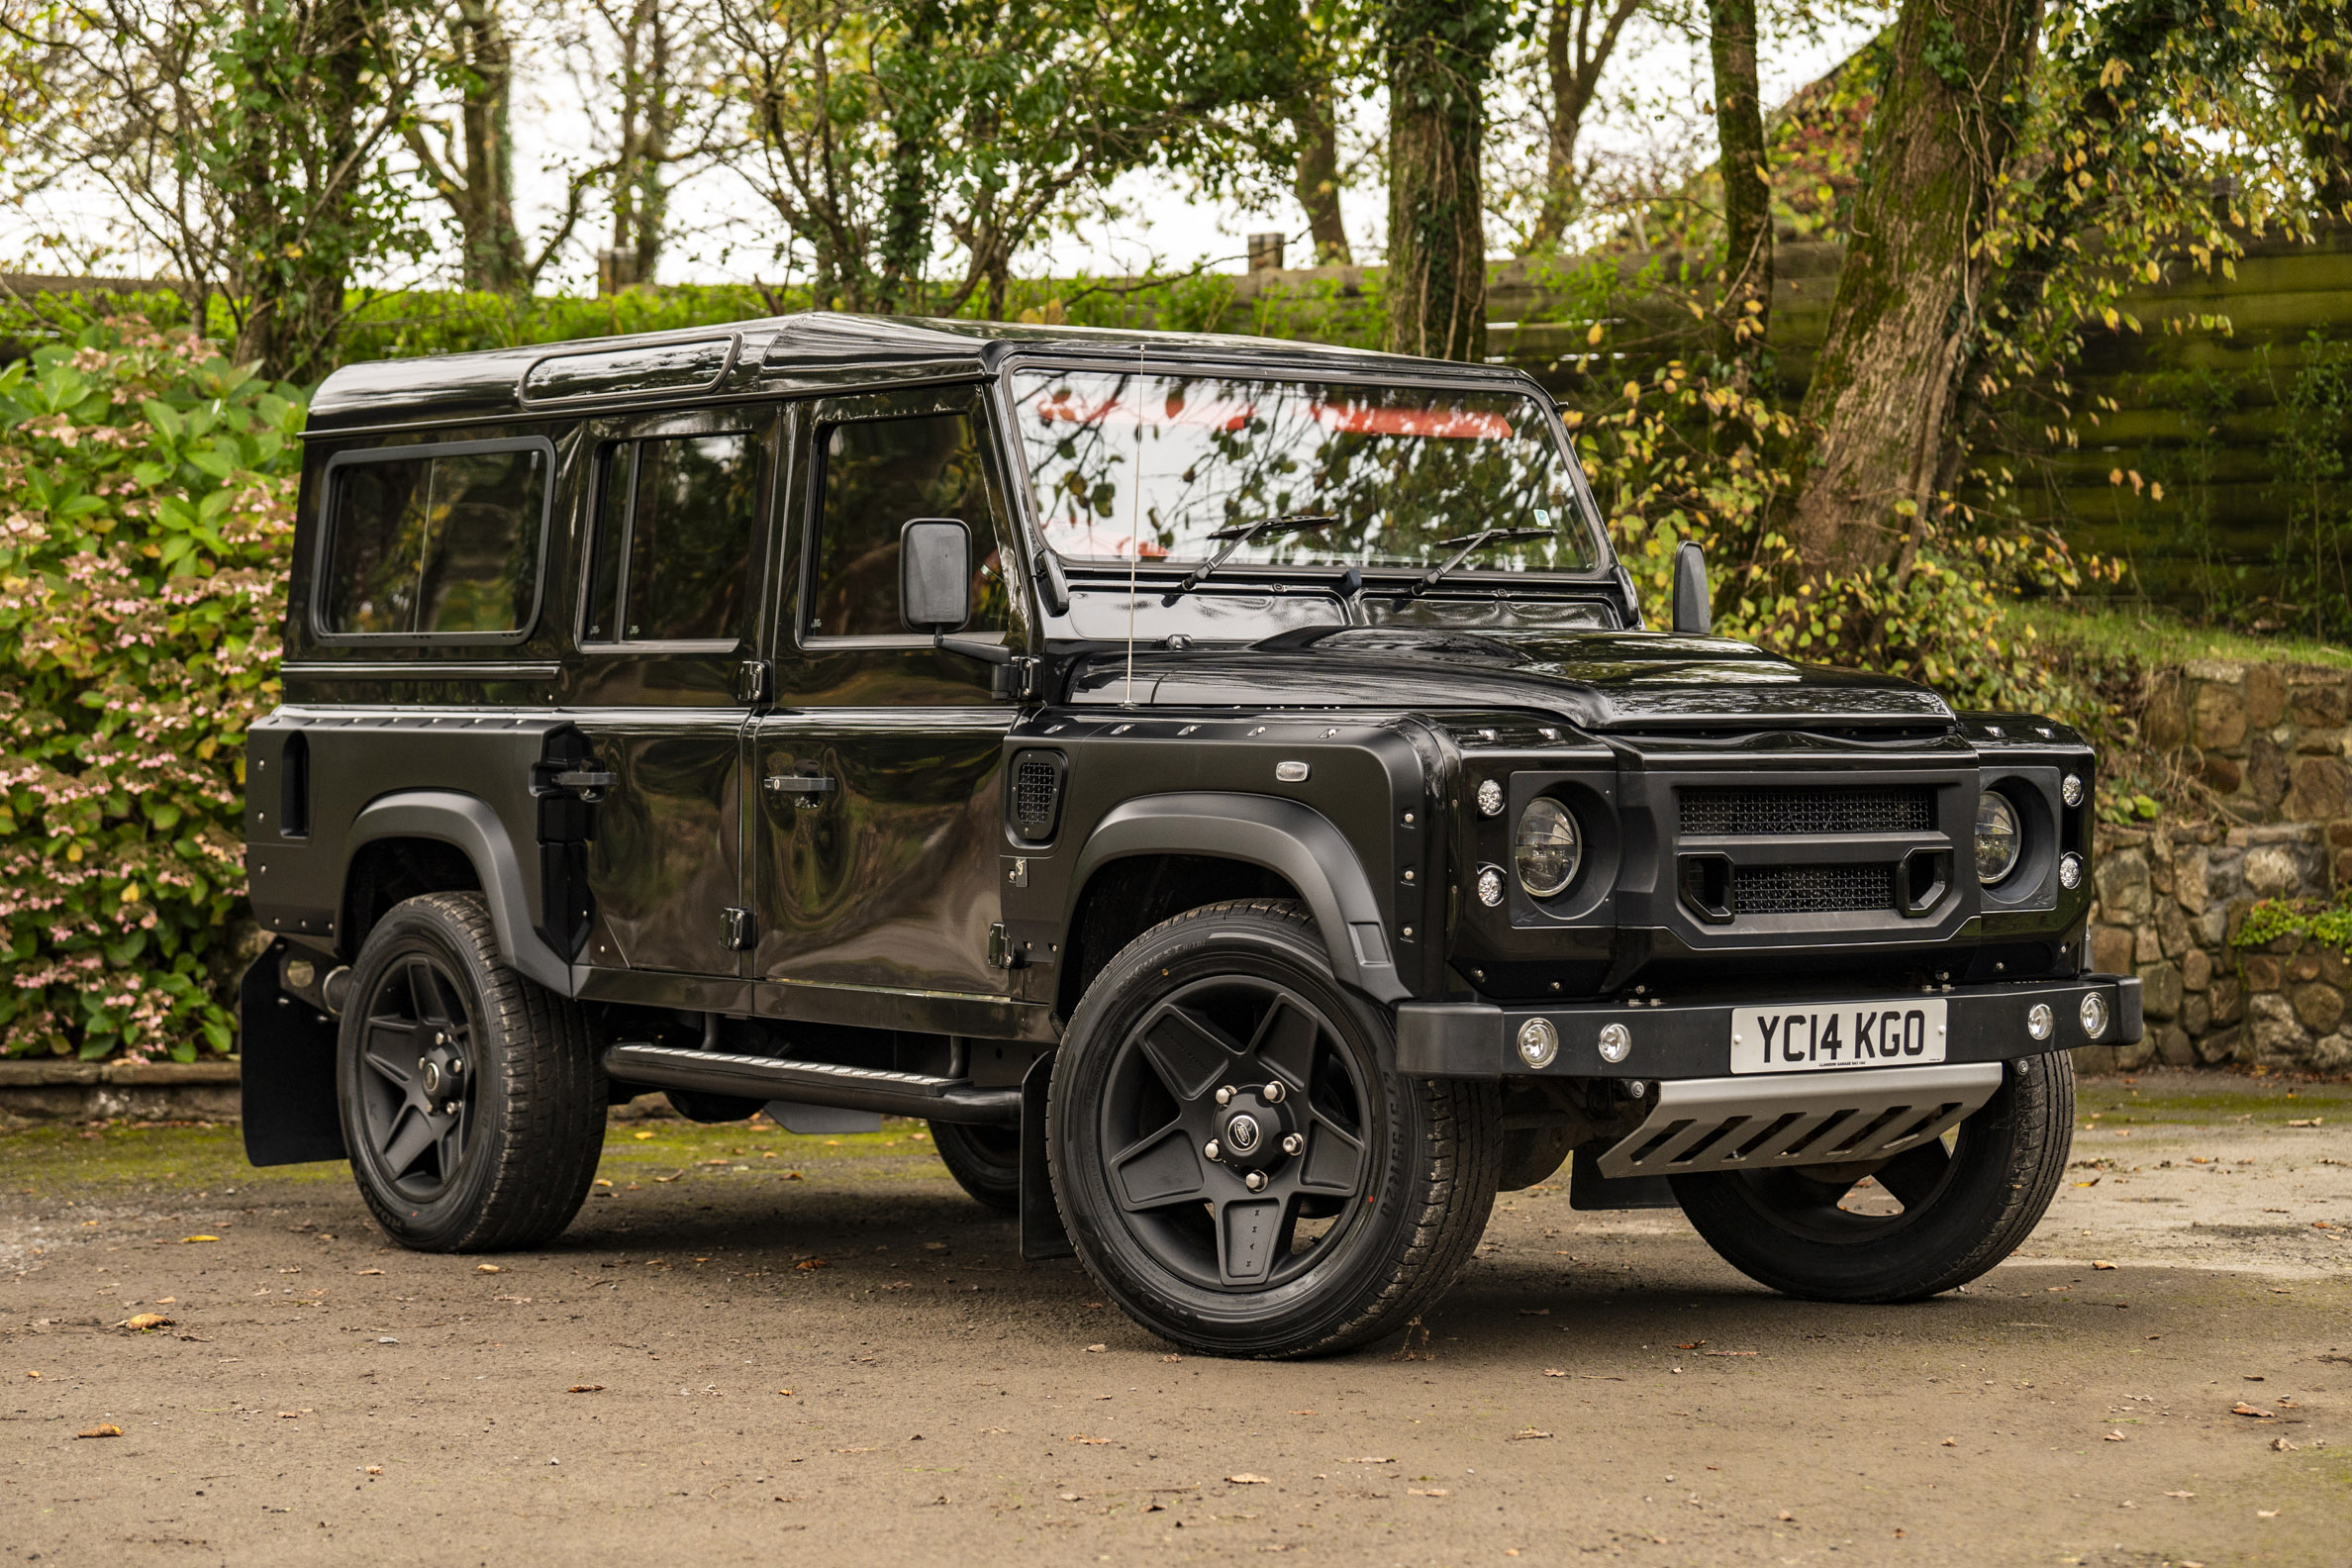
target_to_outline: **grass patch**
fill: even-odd
[[[2352,1126],[2352,1085],[2250,1078],[2236,1079],[2229,1088],[2215,1088],[2210,1079],[2202,1077],[2196,1088],[2168,1089],[2161,1074],[2143,1075],[2136,1086],[2125,1086],[2115,1079],[2085,1080],[2078,1092],[2078,1116],[2100,1113],[2103,1121],[2118,1125],[2179,1123],[2211,1124],[2225,1119],[2281,1127],[2293,1121],[2322,1118],[2331,1127],[2341,1121]]]
[[[2012,628],[2031,627],[2036,642],[2080,653],[2100,662],[2124,662],[2143,669],[2202,659],[2279,663],[2306,663],[2352,672],[2352,649],[2294,635],[2257,636],[2225,628],[2191,625],[2174,612],[2161,607],[2117,608],[2062,605],[2047,601],[2019,601],[2009,607],[2005,616]]]

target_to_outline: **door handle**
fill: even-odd
[[[837,781],[831,776],[813,775],[779,774],[766,776],[763,782],[766,790],[772,793],[797,797],[796,804],[806,807],[813,807],[819,804],[817,797],[836,792]]]

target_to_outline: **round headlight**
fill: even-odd
[[[2022,840],[2017,811],[2002,793],[1989,791],[1980,796],[1975,832],[1976,865],[1980,882],[1988,885],[2000,882],[2015,868],[2021,852]]]
[[[1535,899],[1549,899],[1565,891],[1574,880],[1581,861],[1582,844],[1574,817],[1555,800],[1540,797],[1531,802],[1519,818],[1514,842],[1514,866],[1522,890]]]

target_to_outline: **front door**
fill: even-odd
[[[738,978],[744,963],[742,746],[751,703],[760,697],[756,639],[780,414],[772,407],[696,412],[610,422],[595,432],[594,472],[579,627],[583,671],[576,705],[596,762],[618,777],[600,809],[587,872],[596,914],[584,959],[601,969]]]
[[[795,412],[793,499],[776,709],[755,720],[749,756],[758,791],[757,895],[762,926],[754,973],[788,992],[774,1004],[784,1015],[844,1021],[908,1016],[905,1006],[860,1006],[852,993],[1004,999],[1010,992],[1005,971],[991,965],[990,927],[1002,918],[996,885],[1003,742],[1017,714],[1014,702],[991,695],[990,665],[933,649],[899,617],[899,530],[911,518],[960,518],[970,529],[977,562],[969,637],[1023,641],[1023,615],[1000,562],[1018,558],[1003,519],[1010,513],[976,387],[814,401]]]

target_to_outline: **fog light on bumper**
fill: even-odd
[[[1517,1045],[1519,1056],[1528,1066],[1540,1069],[1548,1066],[1557,1058],[1559,1042],[1557,1030],[1547,1020],[1536,1018],[1525,1021],[1518,1030]]]
[[[2079,1021],[2086,1036],[2097,1040],[2106,1032],[2109,1020],[2109,1009],[2106,998],[2096,991],[2083,996],[2079,1010]]]
[[[2047,1040],[2054,1030],[2054,1018],[2051,1008],[2046,1004],[2037,1003],[2030,1008],[2027,1017],[2027,1031],[2034,1040]]]

